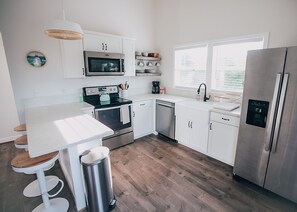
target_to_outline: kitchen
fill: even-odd
[[[297,26],[292,21],[296,17],[294,9],[297,4],[293,1],[278,1],[274,2],[264,1],[232,2],[228,1],[211,3],[190,0],[185,2],[164,0],[130,1],[93,1],[73,3],[68,0],[63,1],[66,19],[79,23],[84,30],[110,34],[135,39],[135,50],[142,52],[159,52],[162,58],[161,63],[162,76],[138,76],[70,78],[64,77],[62,56],[60,42],[55,39],[49,38],[44,35],[44,27],[47,21],[57,19],[62,19],[62,11],[61,0],[53,3],[30,0],[25,2],[9,1],[1,1],[0,30],[2,34],[17,111],[19,123],[25,123],[25,108],[32,106],[52,105],[78,101],[83,87],[113,85],[118,85],[127,81],[129,85],[127,98],[135,101],[134,97],[151,93],[152,81],[160,81],[162,86],[166,86],[166,94],[188,98],[196,98],[199,83],[192,89],[175,86],[174,81],[174,48],[178,46],[208,41],[252,35],[269,32],[268,47],[270,48],[296,45]],[[46,65],[40,68],[35,68],[28,64],[25,58],[27,53],[34,50],[39,51],[45,54],[47,61]],[[118,157],[113,164],[118,164],[113,174],[118,173],[121,166],[117,162],[121,158],[128,162],[126,155],[128,152],[137,157],[139,153],[129,149],[129,145],[124,148],[113,151]],[[165,143],[162,151],[156,154],[168,155],[165,150],[172,147]],[[232,169],[226,167],[215,161],[215,167],[225,167],[232,176]],[[152,146],[158,146],[158,142],[152,141],[151,146],[146,146],[145,152]],[[171,152],[184,150],[191,151],[180,145],[182,150],[171,150]],[[207,81],[207,90],[211,91],[210,83]],[[1,127],[10,120],[1,121]],[[212,160],[203,155],[201,157],[207,161]],[[152,119],[152,130],[156,124]],[[21,179],[25,176],[15,173]],[[198,153],[191,152],[196,158]],[[16,194],[22,196],[21,190]],[[215,97],[215,93],[211,92],[211,96]],[[203,203],[210,197],[206,196]],[[252,205],[252,200],[246,200]],[[143,140],[147,141],[149,139],[144,137]],[[118,182],[125,181],[121,178]],[[118,186],[115,181],[113,186]],[[156,163],[156,169],[160,170]],[[153,106],[148,109],[154,110]],[[149,206],[147,210],[153,209]],[[137,146],[136,151],[141,147]],[[144,121],[144,126],[148,123]],[[10,161],[14,155],[11,155]],[[274,204],[271,200],[270,204]]]

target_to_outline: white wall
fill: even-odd
[[[297,25],[295,20],[297,20],[297,0],[254,0],[211,0],[207,1],[203,0],[158,0],[156,5],[157,13],[156,17],[158,21],[156,33],[157,45],[160,50],[163,57],[161,84],[165,85],[170,93],[195,96],[196,91],[192,89],[188,90],[176,89],[173,87],[174,67],[173,48],[175,45],[199,42],[218,39],[269,32],[270,38],[268,43],[269,48],[287,46],[292,46],[297,45]]]
[[[17,114],[16,106],[9,73],[7,64],[6,57],[2,40],[2,36],[0,32],[0,97],[1,101],[0,120],[1,120],[0,125],[0,143],[1,143],[13,140],[17,137],[17,134],[12,129],[18,125],[19,125],[19,120]]]
[[[28,0],[24,1],[14,0],[0,0],[0,30],[3,34],[3,38],[6,49],[7,58],[20,119],[24,122],[24,108],[30,100],[37,97],[42,101],[62,101],[66,99],[71,100],[78,97],[81,87],[93,85],[99,85],[118,84],[127,80],[130,85],[129,94],[145,92],[149,92],[151,88],[151,81],[156,79],[151,77],[98,77],[83,79],[64,79],[62,71],[60,48],[58,40],[46,37],[43,32],[44,27],[49,20],[58,19],[62,19],[62,11],[61,0],[49,0],[45,1],[35,0]],[[155,50],[155,20],[153,12],[155,5],[155,0],[80,0],[64,0],[64,6],[67,20],[71,20],[80,24],[83,29],[136,38],[136,50],[145,51],[151,51]],[[26,60],[26,54],[33,50],[42,51],[47,58],[47,62],[45,66],[40,68],[35,68],[29,65]],[[45,98],[45,96],[61,96],[58,98]],[[65,94],[68,98],[62,98]]]

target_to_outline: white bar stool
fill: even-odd
[[[27,185],[23,192],[23,195],[27,197],[36,197],[41,195],[38,181],[36,180],[35,180],[28,185]],[[27,135],[23,135],[15,140],[14,143],[16,148],[21,149],[25,149],[27,152],[28,146]],[[47,176],[45,177],[46,181],[46,185],[47,191],[51,191],[58,183],[59,182],[59,178],[51,175],[52,176]],[[55,164],[55,162],[50,165],[50,166],[45,168],[44,171],[46,171],[52,168]],[[36,172],[30,172],[28,173],[24,173],[27,174],[36,174]]]
[[[11,161],[11,165],[14,171],[21,173],[36,172],[39,185],[42,196],[43,203],[36,207],[33,211],[34,212],[44,211],[49,212],[63,212],[68,210],[69,204],[67,200],[63,198],[59,198],[49,199],[49,197],[54,197],[60,193],[64,186],[64,182],[62,180],[58,179],[61,184],[61,187],[55,194],[51,195],[47,193],[46,183],[46,179],[44,173],[44,169],[54,163],[59,157],[59,153],[55,152],[34,158],[30,158],[28,152],[21,152]]]

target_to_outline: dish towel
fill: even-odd
[[[122,105],[120,109],[121,122],[124,124],[126,124],[130,122],[129,107],[128,105]]]

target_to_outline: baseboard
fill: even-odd
[[[15,136],[5,137],[7,138],[2,138],[0,139],[0,143],[4,143],[8,142],[13,141],[21,135],[13,135]]]

